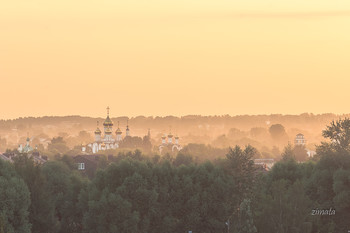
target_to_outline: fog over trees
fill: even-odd
[[[124,148],[134,149],[141,147],[143,138],[150,128],[152,146],[148,146],[148,150],[154,150],[161,142],[161,136],[170,132],[179,136],[181,145],[185,146],[189,144],[202,144],[220,149],[226,149],[231,146],[238,145],[242,147],[249,144],[258,149],[262,158],[278,158],[285,146],[289,143],[293,144],[294,138],[298,133],[304,134],[307,141],[307,149],[315,151],[315,145],[322,141],[322,131],[329,122],[340,117],[346,117],[347,115],[322,114],[318,115],[304,113],[300,115],[276,115],[208,116],[190,116],[176,117],[172,116],[160,117],[147,117],[141,116],[129,118],[125,117],[112,117],[113,123],[120,122],[120,127],[125,137],[126,123],[128,119],[132,136],[135,137],[132,143],[124,142]],[[78,152],[82,145],[93,141],[97,121],[103,122],[104,118],[97,118],[75,116],[57,117],[20,118],[12,120],[0,120],[0,152],[4,152],[8,149],[16,149],[20,143],[24,143],[29,135],[33,148],[35,144],[40,151],[49,150],[51,154],[64,153],[73,154]],[[62,138],[64,145],[51,140]]]
[[[62,137],[51,139],[50,146],[62,151],[44,164],[38,164],[26,154],[15,156],[13,164],[0,159],[0,232],[44,233],[49,232],[84,232],[88,233],[107,232],[193,232],[269,233],[273,232],[294,233],[333,233],[346,232],[350,227],[350,119],[344,119],[331,122],[322,132],[324,139],[316,148],[317,156],[302,162],[296,160],[303,155],[302,148],[296,148],[289,144],[281,150],[281,159],[268,171],[262,167],[255,165],[253,160],[260,152],[252,145],[242,146],[237,145],[226,149],[215,148],[208,145],[190,144],[179,153],[162,155],[149,153],[143,153],[139,150],[120,151],[114,154],[101,155],[96,173],[90,177],[79,171],[71,155],[64,154],[65,142]],[[211,153],[220,155],[213,159]],[[278,125],[278,132],[282,132],[282,128]]]

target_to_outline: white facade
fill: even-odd
[[[307,150],[307,153],[308,157],[312,158],[313,157],[316,155],[316,152],[311,150]]]
[[[116,138],[117,142],[120,142],[122,139],[122,135],[120,133],[118,136],[118,133]]]

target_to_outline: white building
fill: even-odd
[[[315,153],[317,152],[310,150],[307,149],[307,151],[308,157],[312,158],[313,157],[317,154]]]
[[[304,135],[300,133],[296,135],[295,140],[294,142],[296,146],[306,146],[307,141],[304,136]],[[312,158],[312,156],[313,158],[315,154],[316,156],[316,152],[312,150],[310,150],[306,148],[305,148],[307,152],[308,157]]]
[[[119,121],[118,123],[118,127],[116,131],[115,132],[116,136],[114,139],[113,134],[113,123],[110,118],[109,115],[109,107],[107,107],[107,116],[103,124],[103,134],[102,136],[102,132],[99,127],[99,122],[97,122],[97,127],[94,133],[95,135],[95,141],[86,145],[82,145],[82,152],[90,152],[90,151],[95,154],[102,150],[115,149],[119,147],[119,142],[122,141],[122,132],[119,127]],[[130,130],[128,124],[127,125],[126,132],[126,136],[130,136]]]
[[[179,137],[177,136],[174,137],[170,132],[168,135],[163,135],[161,139],[162,141],[161,145],[159,147],[159,152],[161,153],[164,148],[169,148],[172,152],[176,151],[180,151],[182,148],[180,144],[179,143]]]
[[[33,151],[33,149],[30,145],[30,139],[31,138],[27,137],[25,146],[24,147],[21,143],[18,147],[18,152],[23,153],[28,153]]]
[[[306,145],[306,140],[303,134],[300,133],[296,135],[295,140],[295,145],[302,146]]]

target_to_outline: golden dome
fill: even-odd
[[[98,127],[95,131],[95,134],[101,134],[101,131]]]
[[[118,128],[115,132],[115,133],[119,135],[120,134],[122,134],[122,132],[119,127]]]
[[[109,127],[105,130],[105,134],[111,134],[112,132],[110,128]]]
[[[113,122],[111,120],[109,116],[108,115],[106,119],[103,124],[105,126],[111,127],[112,125],[113,127]]]
[[[172,138],[174,136],[170,133],[169,132],[168,138]]]

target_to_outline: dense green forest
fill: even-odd
[[[16,157],[13,164],[0,160],[0,233],[46,233],[57,232],[68,233],[135,232],[164,233],[195,232],[268,233],[337,233],[350,231],[350,119],[333,122],[323,131],[324,141],[317,148],[317,157],[304,163],[296,162],[294,149],[287,146],[282,155],[282,160],[275,164],[271,170],[267,172],[254,166],[253,157],[257,150],[251,146],[242,147],[234,146],[227,151],[225,157],[209,161],[198,161],[188,153],[147,156],[138,152],[120,154],[114,158],[112,163],[101,163],[94,177],[90,179],[79,173],[70,155],[62,155],[42,165],[38,165],[24,154]]]

